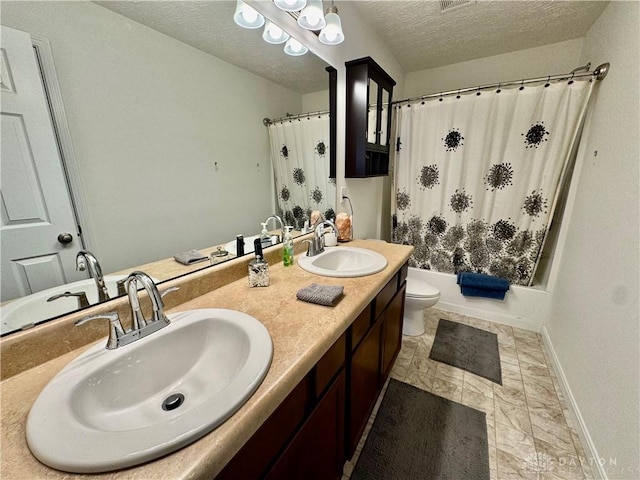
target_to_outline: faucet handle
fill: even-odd
[[[77,297],[77,302],[78,308],[81,309],[90,306],[90,304],[84,291],[76,292],[72,292],[68,291],[61,294],[54,295],[50,297],[45,301],[49,302],[54,301],[60,298],[71,297]]]
[[[109,336],[106,347],[108,349],[113,349],[117,348],[119,339],[125,335],[125,332],[120,320],[117,312],[110,312],[108,313],[91,315],[78,320],[75,322],[75,326],[79,326],[89,321],[100,319],[105,319],[109,320],[110,324]]]
[[[179,287],[171,287],[169,288],[164,290],[160,292],[160,297],[162,298],[169,293],[179,290]]]
[[[126,277],[116,282],[117,288],[117,292],[118,296],[126,295],[127,291],[125,286],[127,278]]]

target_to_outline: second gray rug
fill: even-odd
[[[396,380],[391,379],[359,458],[351,476],[352,480],[490,480],[487,428],[485,413],[443,398]]]
[[[440,319],[430,355],[431,359],[465,370],[501,385],[501,369],[497,335],[477,328],[451,321]]]

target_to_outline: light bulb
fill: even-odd
[[[245,5],[242,14],[244,18],[247,22],[252,23],[258,18],[258,13],[252,8]]]
[[[308,48],[302,44],[294,38],[289,38],[286,43],[284,49],[285,53],[292,56],[300,56],[305,54],[308,52]]]

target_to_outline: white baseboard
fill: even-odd
[[[591,438],[584,420],[572,392],[545,326],[543,325],[540,332],[545,347],[549,355],[551,363],[550,367],[553,368],[560,382],[560,385],[574,424],[577,428],[577,432],[584,447],[588,450],[585,454],[592,459],[600,459],[597,450]],[[600,462],[590,462],[591,469],[595,477],[604,480],[608,479],[606,472]]]

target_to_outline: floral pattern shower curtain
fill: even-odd
[[[577,140],[593,85],[592,80],[536,84],[441,97],[396,107],[396,148],[392,240],[397,243],[412,244],[415,248],[410,263],[416,267],[450,273],[469,271],[491,274],[521,285],[531,284],[553,213],[561,183]]]
[[[279,121],[268,126],[271,146],[271,159],[274,170],[276,191],[280,210],[285,224],[301,229],[313,210],[319,210],[325,218],[336,218],[334,209],[336,196],[335,179],[329,179],[329,114]]]

